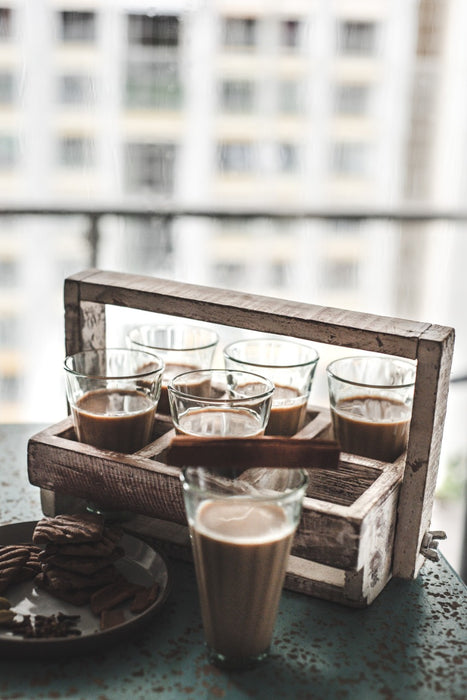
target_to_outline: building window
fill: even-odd
[[[224,80],[221,86],[221,107],[223,111],[231,113],[239,113],[252,112],[254,108],[255,96],[255,82],[248,80]]]
[[[174,185],[176,149],[175,145],[167,143],[162,144],[132,143],[126,146],[125,158],[126,164],[125,173],[127,191],[132,192],[150,191],[164,194],[172,194]]]
[[[6,288],[12,288],[17,285],[18,277],[18,261],[12,258],[4,259],[0,259],[0,277],[1,285]],[[2,336],[2,332],[16,321],[17,317],[8,316],[4,318],[0,317],[0,339]],[[5,337],[7,340],[7,333]]]
[[[329,290],[337,291],[338,290],[350,290],[358,288],[358,283],[359,265],[358,260],[344,258],[340,259],[332,258],[324,258],[322,262],[322,285]]]
[[[219,144],[218,149],[218,159],[219,171],[226,173],[236,173],[240,174],[253,172],[253,145],[249,142],[233,142]]]
[[[213,280],[213,284],[233,288],[244,288],[249,276],[250,278],[248,267],[243,261],[228,261],[230,262],[220,261],[215,263],[212,268],[211,273]]]
[[[300,33],[301,25],[298,20],[285,20],[280,22],[279,35],[279,40],[281,48],[288,49],[295,49],[299,46],[300,40]]]
[[[94,145],[91,139],[84,137],[65,137],[60,139],[59,144],[59,161],[60,165],[66,168],[78,168],[87,167],[93,164],[94,160]]]
[[[345,55],[355,55],[359,56],[372,55],[376,52],[377,27],[375,23],[367,22],[344,21],[340,23],[338,30],[338,48],[339,52]]]
[[[337,114],[348,115],[363,115],[368,111],[369,95],[369,86],[361,84],[344,84],[336,87],[335,96],[335,110]]]
[[[9,8],[0,8],[0,39],[8,39],[12,37],[12,10]]]
[[[10,104],[13,102],[14,92],[14,80],[12,74],[8,72],[0,72],[0,104]]]
[[[364,143],[346,142],[335,144],[332,159],[332,168],[335,175],[348,176],[364,176],[368,174],[368,145]]]
[[[278,92],[277,96],[279,112],[285,114],[299,114],[302,110],[303,83],[295,80],[283,80],[278,82]]]
[[[161,15],[150,16],[142,14],[128,14],[128,40],[130,45],[161,47],[174,47],[179,45],[179,20],[177,16]]]
[[[251,48],[256,45],[257,21],[251,18],[225,18],[223,26],[223,38],[224,46],[236,48]]]
[[[15,401],[18,399],[20,391],[20,381],[18,375],[10,375],[2,374],[0,377],[0,394],[2,402],[6,402]]]
[[[86,43],[93,42],[95,38],[96,28],[96,17],[94,12],[60,11],[60,37],[65,42],[81,42]]]
[[[8,315],[0,318],[0,348],[14,348],[18,343],[20,339],[20,331],[19,316]],[[13,287],[16,277],[11,270],[12,264],[5,270],[5,264],[0,262],[0,276],[6,287]],[[5,279],[3,276],[5,271],[7,276]]]
[[[94,102],[95,94],[95,89],[93,81],[91,77],[87,75],[77,74],[67,74],[59,77],[58,90],[58,98],[60,103],[71,105],[87,105]]]
[[[418,4],[417,56],[436,56],[442,52],[442,46],[443,36],[447,14],[446,9],[438,0],[420,0]]]
[[[180,109],[181,101],[181,88],[177,61],[170,61],[130,59],[127,65],[126,88],[126,104],[132,108]]]
[[[297,172],[298,168],[298,148],[296,144],[286,143],[282,143],[278,145],[278,157],[279,171],[282,173],[290,173]]]
[[[0,134],[0,169],[8,168],[12,167],[16,164],[18,152],[16,138],[10,134]]]

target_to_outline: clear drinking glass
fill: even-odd
[[[155,414],[160,394],[162,373],[164,368],[162,359],[150,353],[123,348],[107,348],[83,351],[67,357],[64,364],[67,396],[71,409],[76,434],[79,441],[100,448],[125,453],[131,453],[140,449],[151,441]]]
[[[182,483],[193,551],[204,631],[210,662],[224,668],[245,668],[255,665],[268,656],[285,576],[288,558],[294,534],[300,519],[303,497],[306,491],[307,477],[303,470],[287,469],[248,469],[238,478],[226,478],[208,469],[197,467],[186,467],[182,472]]]
[[[233,368],[256,372],[267,377],[274,382],[275,388],[269,421],[266,430],[266,434],[290,436],[301,430],[305,422],[307,405],[319,356],[315,349],[305,344],[286,340],[266,338],[241,340],[231,343],[224,348],[224,359],[226,368]]]
[[[251,437],[263,435],[269,416],[274,386],[270,380],[259,375],[238,370],[208,369],[181,373],[170,381],[168,388],[171,415],[176,431],[183,434],[200,437]]]
[[[198,369],[206,369],[211,367],[215,350],[219,340],[218,335],[214,330],[201,326],[180,323],[171,325],[155,325],[145,324],[133,328],[128,332],[127,340],[129,347],[150,352],[160,356],[164,361],[165,367],[162,379],[162,387],[158,407],[159,413],[170,414],[167,390],[167,385],[171,378],[183,372]]]
[[[337,359],[327,366],[328,387],[332,420],[335,437],[343,451],[364,456],[383,461],[392,462],[404,452],[407,447],[416,373],[416,364],[410,361],[388,356],[355,356]]]

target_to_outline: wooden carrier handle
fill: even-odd
[[[331,440],[308,439],[277,437],[249,438],[194,438],[186,436],[174,436],[167,450],[167,464],[180,467],[185,466],[201,466],[217,469],[240,468],[244,469],[257,467],[264,468],[283,468],[302,469],[319,468],[334,469],[338,466],[340,451],[338,443]]]

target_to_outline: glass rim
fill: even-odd
[[[219,336],[217,332],[212,329],[192,324],[165,324],[161,325],[155,324],[141,324],[130,329],[127,334],[129,340],[143,350],[145,348],[167,352],[178,352],[197,351],[215,347],[219,341]],[[134,332],[139,331],[144,328],[165,330],[170,329],[188,329],[194,331],[202,331],[212,336],[212,340],[201,344],[186,346],[173,346],[169,347],[162,345],[147,344],[133,338],[132,335]]]
[[[413,387],[415,383],[416,364],[407,359],[396,357],[383,357],[360,355],[355,356],[347,356],[335,359],[326,367],[327,376],[347,384],[360,387],[380,389],[401,389]],[[335,366],[342,362],[350,361],[348,360],[362,360],[381,363],[387,361],[397,362],[408,367],[414,371],[414,377],[412,381],[404,382],[393,384],[382,384],[370,383],[362,381],[356,381],[342,376],[335,370]]]
[[[304,497],[306,494],[306,488],[309,482],[309,478],[306,470],[302,468],[292,469],[279,466],[275,469],[300,474],[300,483],[283,491],[279,492],[270,489],[268,493],[260,494],[229,494],[217,492],[216,490],[202,487],[189,480],[188,473],[190,470],[195,474],[199,474],[202,470],[214,476],[223,476],[213,469],[200,466],[192,466],[188,465],[181,468],[180,477],[184,491],[191,491],[205,496],[207,501],[209,498],[218,499],[224,499],[240,501],[253,501],[257,503],[274,503],[283,502],[295,498],[298,493],[305,490]],[[244,470],[242,474],[257,468],[251,467]],[[229,481],[235,481],[234,478]]]
[[[275,369],[288,369],[298,367],[305,367],[309,365],[316,365],[320,358],[318,352],[314,347],[306,345],[304,343],[291,340],[274,339],[270,339],[266,337],[242,339],[230,343],[224,347],[223,353],[225,358],[241,364],[253,367],[261,367]],[[233,346],[242,345],[249,343],[260,343],[267,342],[271,344],[280,344],[297,346],[306,350],[314,354],[314,358],[303,362],[296,362],[288,364],[274,364],[257,362],[253,362],[249,360],[245,360],[232,356],[229,351]]]
[[[164,361],[158,356],[148,352],[140,350],[118,347],[112,347],[110,348],[98,348],[82,351],[68,355],[64,361],[64,368],[67,373],[76,377],[80,377],[92,379],[107,380],[124,380],[144,377],[148,377],[156,373],[160,374],[164,371],[165,365]],[[149,370],[139,371],[129,374],[99,374],[87,373],[73,369],[69,364],[73,359],[79,356],[92,355],[97,355],[106,352],[117,352],[127,354],[131,354],[135,353],[143,355],[158,363],[158,367]]]
[[[274,383],[266,377],[252,372],[241,370],[230,370],[223,368],[210,368],[206,369],[196,369],[181,373],[173,377],[169,382],[167,386],[168,392],[180,397],[194,401],[201,404],[218,405],[232,405],[243,404],[268,398],[273,395],[275,387]],[[260,381],[268,387],[260,393],[237,398],[219,398],[198,396],[179,389],[173,386],[174,382],[178,380],[182,377],[189,377],[196,374],[215,374],[220,373],[225,376],[234,373],[240,373],[248,376]]]

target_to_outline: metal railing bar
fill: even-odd
[[[0,206],[0,216],[23,216],[32,215],[51,216],[80,215],[96,218],[107,216],[121,216],[142,218],[163,217],[170,219],[177,217],[196,217],[234,219],[251,219],[256,218],[298,220],[309,219],[358,221],[369,220],[389,220],[405,222],[458,221],[467,221],[467,210],[439,209],[420,207],[405,207],[394,209],[327,208],[306,209],[295,207],[291,208],[273,207],[253,207],[212,206],[206,207],[184,206],[162,202],[149,205],[145,203],[121,206],[92,206],[71,204],[67,205],[33,206]]]

